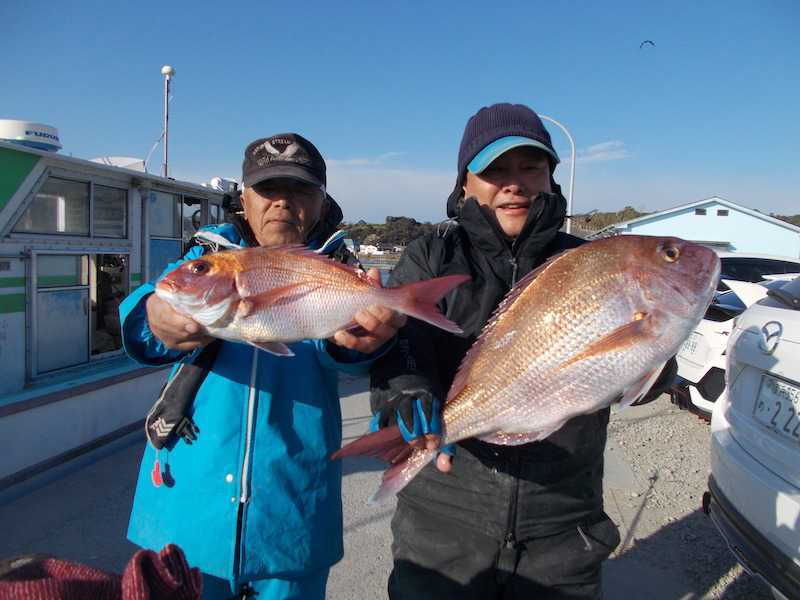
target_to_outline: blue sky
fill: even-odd
[[[445,219],[445,200],[455,181],[457,151],[467,119],[481,107],[497,102],[523,103],[565,125],[577,145],[573,212],[620,210],[629,205],[648,213],[715,196],[770,214],[800,214],[800,3],[794,1],[526,2],[244,1],[240,2],[0,0],[0,118],[34,121],[58,128],[64,153],[77,157],[124,156],[146,158],[163,130],[164,64],[175,69],[169,128],[169,160],[172,177],[203,183],[216,176],[239,178],[243,148],[255,138],[294,130],[315,143],[329,163],[329,191],[343,207],[346,221],[384,222],[386,215],[435,222]],[[569,191],[571,145],[559,128],[547,122],[562,162],[555,175],[567,195]],[[151,156],[147,171],[158,174],[164,157],[161,144]]]

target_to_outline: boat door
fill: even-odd
[[[58,254],[40,253],[33,255],[32,264],[35,275],[33,279],[35,287],[35,310],[34,323],[36,340],[34,373],[43,373],[88,362],[90,356],[89,339],[90,313],[89,258],[88,254]]]

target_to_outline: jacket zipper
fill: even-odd
[[[253,439],[254,417],[257,388],[257,373],[259,349],[254,349],[250,380],[250,386],[248,395],[247,416],[245,435],[245,450],[242,463],[240,484],[235,544],[234,573],[237,577],[240,571],[241,549],[241,540],[244,516],[244,505],[249,499],[249,476]]]
[[[510,501],[506,531],[498,557],[496,573],[495,577],[498,583],[505,585],[514,577],[519,559],[516,536],[516,526],[518,507],[519,481],[519,457],[515,452],[511,458],[509,473],[511,480]]]
[[[244,503],[248,500],[249,494],[249,474],[253,440],[253,433],[256,392],[256,381],[259,349],[254,349],[254,352],[251,371],[250,388],[248,398],[245,449],[242,466],[241,490],[240,503]]]
[[[516,283],[519,266],[516,257],[512,254],[509,260],[510,265],[512,270],[511,277],[511,281],[510,288],[513,288]]]

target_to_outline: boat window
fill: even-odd
[[[184,252],[188,249],[192,242],[193,235],[207,222],[208,216],[203,216],[204,208],[207,213],[207,200],[188,197],[184,197],[182,209],[182,217],[183,229],[182,234],[183,248]]]
[[[41,254],[36,257],[36,300],[34,330],[36,342],[34,346],[36,363],[33,370],[38,374],[85,363],[89,360],[89,256],[85,254],[70,255]]]
[[[128,190],[54,177],[49,177],[39,190],[13,229],[14,233],[60,234],[64,235],[121,238],[127,238],[128,218]],[[90,232],[90,206],[92,217]]]
[[[45,182],[13,229],[14,232],[78,235],[89,236],[89,183],[68,180],[54,177],[50,177]]]
[[[159,237],[181,238],[181,228],[179,210],[180,200],[180,196],[176,194],[155,191],[151,193],[149,219],[150,236]]]
[[[84,286],[88,285],[87,255],[52,255],[44,254],[39,256],[37,263],[36,285],[38,289],[55,287],[76,286]]]
[[[145,280],[153,280],[158,278],[169,264],[180,258],[182,249],[182,228],[181,195],[160,191],[151,191],[147,217],[148,228],[150,236],[149,247],[149,264]]]
[[[127,238],[127,190],[94,184],[93,189],[93,236],[98,237]]]

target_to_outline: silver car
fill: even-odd
[[[766,580],[777,598],[800,598],[800,277],[768,292],[767,297],[748,308],[737,319],[727,347],[726,374],[726,389],[714,406],[711,423],[711,474],[703,505],[736,556],[746,569]]]

